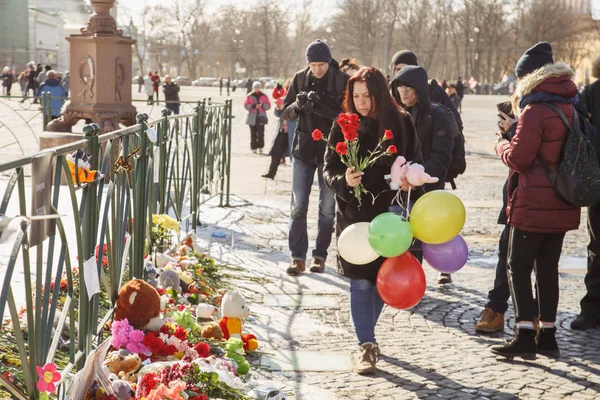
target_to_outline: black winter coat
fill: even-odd
[[[431,102],[441,104],[448,108],[452,113],[461,132],[463,131],[463,123],[460,114],[457,109],[456,104],[452,100],[446,93],[442,87],[434,78],[429,81],[429,97]]]
[[[392,81],[392,91],[397,100],[399,100],[397,87],[404,85],[415,89],[418,96],[418,103],[411,107],[405,108],[411,113],[416,127],[424,162],[425,172],[440,179],[437,183],[424,185],[426,191],[444,189],[448,169],[451,162],[454,143],[454,134],[452,126],[442,105],[431,103],[429,99],[429,89],[426,72],[423,68],[415,66],[405,66]]]
[[[174,83],[169,84],[165,83],[163,86],[163,90],[165,97],[166,102],[169,104],[178,104],[180,100],[179,97],[179,93],[180,89],[179,85],[178,85]]]
[[[585,87],[585,88],[581,95],[580,99],[581,103],[585,104],[589,113],[591,114],[591,121],[594,126],[599,133],[600,131],[600,79],[591,84]]]
[[[292,155],[305,163],[316,165],[322,165],[326,146],[323,141],[313,141],[312,136],[312,130],[319,129],[325,134],[331,129],[332,123],[340,113],[346,84],[349,78],[346,74],[340,71],[337,63],[334,59],[330,64],[326,75],[320,79],[316,79],[308,69],[297,72],[294,76],[284,101],[284,118],[289,121],[298,120],[292,143]],[[303,109],[298,103],[295,96],[302,91],[308,92],[313,91],[318,93],[320,100],[314,103],[314,107],[310,110]],[[302,79],[302,87],[298,86]],[[298,77],[303,74],[303,79]],[[335,84],[341,81],[341,85]]]
[[[395,155],[386,155],[381,158],[373,165],[365,170],[362,179],[363,186],[376,198],[374,204],[371,195],[362,195],[360,208],[357,200],[354,196],[352,189],[346,185],[345,177],[346,167],[341,161],[339,154],[328,147],[325,154],[324,177],[326,182],[336,195],[336,239],[340,236],[341,232],[349,226],[358,222],[369,222],[378,215],[387,212],[397,192],[391,190],[384,176],[390,174],[392,164],[398,155],[404,156],[407,160],[422,163],[422,158],[419,147],[419,142],[410,116],[402,111],[402,119],[390,118],[389,124],[386,128],[392,130],[395,139],[383,143],[384,150],[389,145],[394,144],[399,152]],[[351,279],[367,279],[375,283],[379,268],[385,259],[381,257],[369,264],[356,266],[337,256],[338,272]],[[361,116],[359,132],[360,156],[364,157],[377,146],[379,140],[377,121]],[[338,142],[344,141],[340,126],[335,121],[328,137],[329,145],[335,147]],[[423,190],[412,190],[411,201],[416,200],[424,191]]]

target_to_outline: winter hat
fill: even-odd
[[[518,61],[515,67],[516,77],[521,78],[542,67],[545,65],[554,63],[551,44],[545,42],[541,42],[528,49]]]
[[[262,89],[262,86],[260,82],[259,81],[255,81],[254,83],[253,81],[252,88],[253,90],[258,89]]]
[[[393,70],[396,65],[400,64],[404,64],[418,66],[418,60],[416,55],[412,52],[408,50],[399,51],[393,55],[390,66],[390,69]]]
[[[317,62],[324,62],[329,63],[332,61],[332,57],[330,49],[328,45],[324,42],[318,39],[308,45],[306,49],[306,58],[308,63]]]

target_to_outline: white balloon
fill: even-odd
[[[152,143],[156,143],[157,141],[157,135],[156,131],[153,129],[154,128],[148,127],[146,131],[147,135],[149,139]]]
[[[342,232],[338,240],[338,253],[342,258],[352,264],[359,265],[367,264],[377,259],[379,256],[371,247],[368,240],[368,232],[369,222],[360,222],[349,226]]]

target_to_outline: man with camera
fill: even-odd
[[[319,206],[318,229],[315,247],[312,253],[311,272],[323,272],[333,230],[335,214],[335,196],[323,180],[323,161],[326,142],[312,140],[312,131],[319,128],[326,136],[331,128],[333,121],[340,113],[345,88],[349,77],[339,69],[339,65],[332,57],[328,44],[317,39],[306,48],[307,68],[296,73],[284,101],[284,118],[289,121],[298,121],[293,140],[291,152],[293,156],[292,171],[292,184],[291,217],[289,233],[289,243],[292,259],[291,265],[287,270],[288,275],[298,275],[306,270],[306,256],[308,249],[307,215],[310,193],[316,171],[319,183]]]

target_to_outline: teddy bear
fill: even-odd
[[[252,351],[257,349],[258,345],[258,342],[255,336],[251,334],[242,334],[242,326],[244,321],[251,314],[243,296],[236,290],[226,292],[222,300],[221,309],[222,307],[222,317],[219,324],[226,340],[230,339],[232,337],[241,339],[244,344],[244,349]]]
[[[204,338],[209,339],[211,338],[220,341],[224,339],[224,335],[222,329],[218,323],[213,321],[203,325],[202,324],[201,335]]]
[[[136,354],[132,354],[123,348],[121,350],[110,352],[103,364],[108,367],[110,373],[114,374],[123,380],[130,381],[134,381],[133,374],[141,365],[141,358]]]
[[[181,282],[179,275],[176,271],[169,269],[166,270],[162,271],[158,277],[158,287],[166,289],[170,288],[177,293],[182,293]]]
[[[245,346],[241,339],[233,337],[228,339],[225,345],[226,357],[236,362],[237,366],[237,375],[246,375],[249,371],[249,364],[243,356],[245,354],[243,348]]]
[[[69,168],[73,182],[73,183],[80,182],[78,183],[93,182],[98,178],[98,172],[95,170],[91,170],[91,166],[90,161],[91,157],[88,153],[81,149],[80,149],[70,154],[67,155],[66,158]],[[78,165],[76,170],[75,165]]]
[[[398,156],[391,167],[390,178],[390,187],[393,191],[409,185],[413,187],[421,186],[427,183],[435,183],[439,181],[439,178],[433,177],[426,173],[423,166],[417,163],[408,162],[404,156]]]
[[[123,285],[119,291],[114,315],[114,319],[118,321],[125,319],[136,329],[144,329],[150,331],[159,331],[164,324],[163,320],[159,317],[161,308],[160,297],[156,289],[142,279],[136,279],[130,281]]]
[[[119,400],[133,400],[135,397],[135,392],[132,387],[131,383],[125,380],[118,379],[113,381],[112,382],[112,388],[115,395]]]

